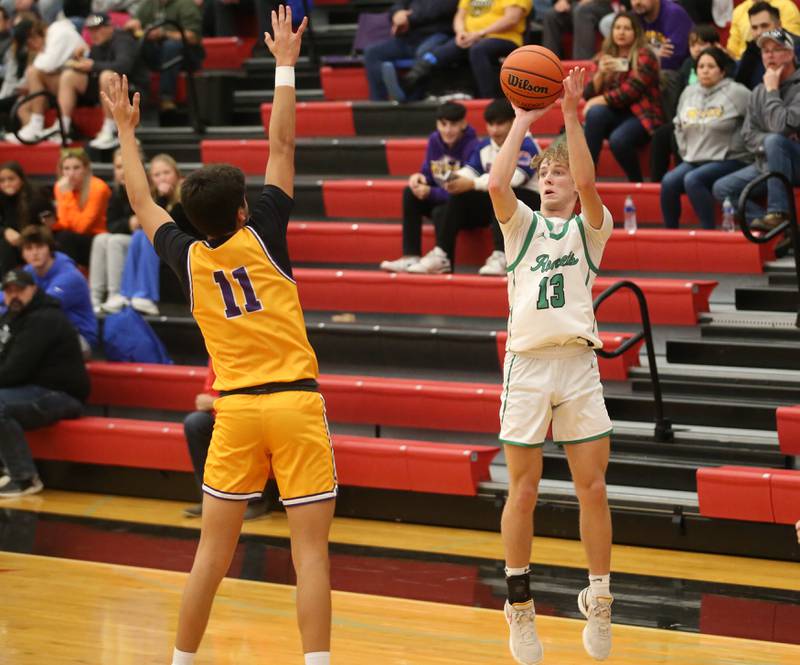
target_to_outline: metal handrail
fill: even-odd
[[[48,108],[53,108],[56,112],[57,121],[59,128],[59,133],[61,137],[62,147],[68,147],[68,137],[64,127],[60,107],[56,96],[45,89],[24,96],[17,99],[11,109],[10,114],[12,118],[16,117],[20,107],[38,97],[44,97],[48,103]],[[34,141],[28,141],[19,136],[19,127],[12,132],[17,139],[24,145],[36,145],[50,136],[42,136]]]
[[[788,229],[790,234],[794,255],[794,259],[798,288],[800,288],[800,234],[798,233],[796,208],[792,183],[784,173],[774,171],[762,174],[747,184],[740,194],[737,207],[736,218],[744,235],[749,241],[759,244],[768,242]],[[754,189],[771,178],[776,178],[782,182],[786,191],[789,208],[789,219],[785,221],[762,235],[755,236],[750,229],[745,216],[746,205]],[[800,328],[800,304],[795,325]]]
[[[141,40],[141,44],[144,44],[149,33],[165,26],[171,26],[179,33],[182,45],[182,52],[177,56],[161,64],[160,71],[164,71],[185,61],[188,62],[187,52],[190,44],[186,38],[183,26],[178,22],[168,19],[164,19],[156,22],[150,25],[144,30]],[[193,129],[199,134],[204,134],[206,129],[200,118],[197,102],[197,96],[193,71],[186,69],[189,104],[190,118]]]
[[[647,302],[644,293],[636,283],[628,280],[623,280],[616,283],[605,290],[593,301],[593,308],[595,312],[606,299],[621,289],[628,289],[633,292],[638,301],[643,329],[624,342],[615,351],[596,350],[597,354],[604,358],[615,358],[626,352],[641,340],[645,340],[654,399],[655,413],[655,424],[654,437],[656,441],[665,442],[674,440],[674,434],[670,420],[664,416],[663,401],[652,336],[652,329]]]

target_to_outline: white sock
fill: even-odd
[[[530,570],[529,566],[519,568],[512,568],[506,567],[505,570],[506,577],[509,577],[521,575],[528,573]]]
[[[325,651],[323,652],[312,652],[304,654],[305,661],[305,665],[330,665],[330,651]]]
[[[113,118],[105,118],[102,126],[101,133],[114,133],[116,130],[116,125]]]
[[[28,124],[34,128],[38,129],[42,129],[44,126],[44,115],[37,113],[32,113]]]
[[[174,648],[173,656],[172,665],[193,665],[195,653],[184,652]]]
[[[69,132],[71,127],[71,119],[70,117],[62,116],[62,121],[63,127],[65,132]]]
[[[590,587],[594,597],[611,597],[610,588],[610,574],[602,575],[592,575],[590,572],[589,577]]]

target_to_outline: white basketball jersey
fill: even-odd
[[[505,238],[505,250],[508,263],[508,290],[510,310],[508,325],[507,350],[515,353],[536,352],[558,353],[575,344],[596,348],[602,347],[592,306],[592,286],[599,269],[604,247],[613,230],[613,220],[607,208],[603,208],[604,216],[601,228],[595,229],[578,215],[573,215],[570,219],[546,218],[520,201],[516,212],[501,228]]]

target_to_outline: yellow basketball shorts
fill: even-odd
[[[218,498],[233,500],[247,500],[260,497],[272,468],[283,503],[287,507],[335,498],[338,490],[334,457],[325,412],[324,399],[319,393],[307,391],[286,391],[259,395],[237,394],[221,397],[215,401],[216,418],[204,473],[203,491]]]

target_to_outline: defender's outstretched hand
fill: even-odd
[[[115,121],[119,132],[122,133],[127,130],[133,131],[138,125],[140,117],[140,93],[136,92],[133,97],[133,102],[129,102],[129,89],[127,76],[114,74],[108,87],[108,91],[101,91],[101,99],[111,113]]]
[[[577,115],[578,103],[583,98],[584,85],[586,70],[582,67],[574,67],[563,81],[564,95],[562,101],[562,111],[564,115],[571,114]]]
[[[304,17],[296,32],[292,32],[292,15],[290,7],[281,4],[276,12],[274,9],[271,13],[271,20],[274,37],[268,33],[264,33],[265,44],[276,59],[276,66],[294,66],[299,56],[302,36],[306,28],[308,21],[307,17]]]

